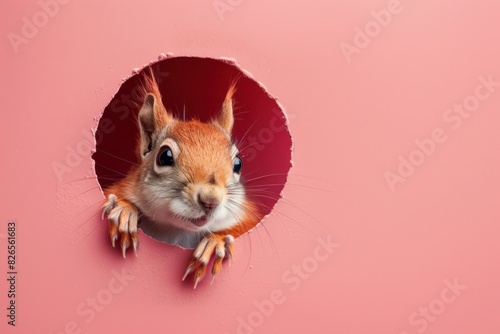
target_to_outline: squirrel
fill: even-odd
[[[243,163],[237,147],[231,137],[234,122],[233,101],[237,80],[231,81],[218,115],[211,122],[202,122],[196,119],[184,120],[177,119],[163,104],[158,84],[150,67],[149,75],[143,70],[141,90],[142,102],[138,115],[139,137],[136,146],[137,161],[123,179],[103,189],[105,200],[102,210],[102,216],[107,218],[109,237],[114,248],[118,238],[123,257],[131,245],[136,255],[139,242],[137,233],[138,225],[161,231],[166,235],[165,239],[195,249],[182,279],[193,273],[195,288],[204,277],[212,255],[214,259],[211,270],[213,282],[222,267],[222,263],[225,258],[231,259],[234,249],[234,240],[255,227],[263,217],[257,204],[246,196],[245,188],[240,179]]]

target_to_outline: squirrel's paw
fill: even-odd
[[[234,241],[234,237],[230,235],[222,235],[212,234],[205,237],[199,244],[195,250],[184,275],[183,280],[192,272],[194,272],[194,288],[196,288],[198,284],[203,278],[205,274],[207,266],[214,252],[215,252],[215,257],[212,269],[212,283],[222,267],[222,262],[225,257],[231,259],[234,247],[233,243]]]
[[[120,234],[120,244],[122,253],[124,258],[126,257],[126,250],[131,244],[137,257],[138,238],[137,235],[138,212],[134,205],[127,201],[118,199],[114,194],[109,194],[102,208],[102,217],[106,216],[109,223],[109,235],[113,248]]]

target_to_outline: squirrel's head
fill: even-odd
[[[144,101],[138,115],[140,137],[137,147],[137,153],[141,169],[139,184],[140,193],[138,206],[145,215],[156,223],[167,224],[189,231],[214,231],[226,229],[238,222],[243,217],[245,192],[240,180],[242,161],[238,155],[238,149],[231,139],[231,134],[234,122],[233,109],[233,95],[235,91],[235,83],[230,85],[218,115],[210,122],[201,122],[197,120],[178,120],[163,105],[157,83],[152,76],[145,76]]]

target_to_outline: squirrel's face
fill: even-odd
[[[238,150],[231,140],[231,133],[234,121],[232,103],[232,98],[235,91],[235,82],[230,86],[221,107],[220,113],[212,122],[204,123],[196,120],[182,121],[175,119],[162,103],[159,89],[153,77],[146,77],[145,98],[138,117],[140,133],[140,139],[137,149],[141,172],[136,197],[140,211],[155,223],[168,225],[189,231],[213,232],[230,228],[241,220],[245,211],[245,191],[240,182],[241,160],[238,156]]]
[[[240,182],[240,175],[242,164],[236,146],[232,143],[228,133],[216,122],[204,123],[197,121],[173,121],[167,126],[154,136],[154,149],[146,153],[143,163],[147,166],[142,176],[142,194],[145,200],[141,201],[141,210],[154,221],[161,224],[170,224],[185,230],[196,231],[215,231],[228,228],[243,217],[244,188]]]

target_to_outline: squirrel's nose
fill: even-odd
[[[201,193],[199,194],[198,195],[198,202],[204,209],[211,210],[218,206],[218,205],[220,202],[221,201],[217,198],[213,196],[210,196],[204,195]]]

